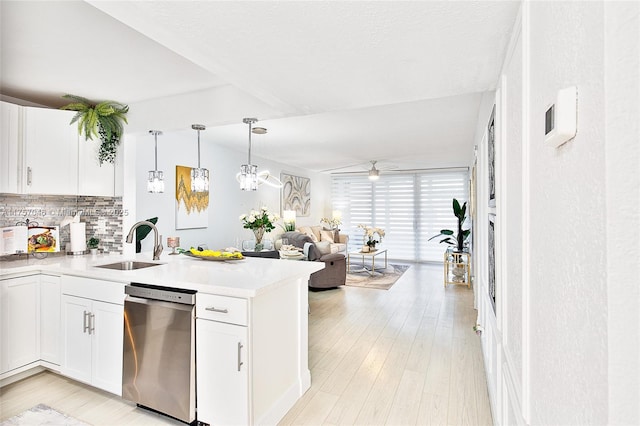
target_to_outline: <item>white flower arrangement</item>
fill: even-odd
[[[366,245],[370,247],[375,247],[376,244],[381,242],[383,237],[385,236],[385,232],[382,228],[372,227],[363,224],[359,224],[357,228],[362,228],[364,231],[364,235],[366,239]],[[379,239],[378,241],[376,238],[376,234]]]
[[[262,206],[259,211],[257,210],[251,210],[248,214],[244,214],[240,215],[239,219],[243,222],[243,227],[247,229],[258,229],[263,228],[266,232],[270,232],[271,230],[275,229],[275,222],[280,219],[278,215],[270,212],[266,206]]]

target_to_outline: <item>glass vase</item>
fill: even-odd
[[[264,235],[265,229],[261,227],[261,228],[252,229],[255,237],[255,244],[254,251],[259,252],[263,250],[264,246],[262,243],[262,239]]]

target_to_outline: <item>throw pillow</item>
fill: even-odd
[[[334,232],[332,231],[322,230],[320,231],[321,237],[321,241],[325,241],[330,243],[334,243]]]
[[[327,241],[320,241],[315,243],[315,245],[317,249],[320,253],[322,255],[330,254],[331,252],[331,243]]]
[[[304,226],[299,228],[299,232],[304,234],[310,237],[313,242],[318,242],[318,240],[314,233],[313,232],[310,227]]]

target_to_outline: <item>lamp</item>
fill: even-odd
[[[377,161],[371,161],[372,165],[372,167],[369,171],[368,176],[369,180],[374,181],[378,180],[379,178],[379,171],[380,170],[376,169],[375,165]]]
[[[244,118],[243,121],[245,124],[249,124],[249,136],[248,163],[240,166],[240,171],[236,176],[236,178],[240,184],[241,190],[248,191],[256,191],[258,186],[264,183],[276,188],[282,188],[283,184],[277,177],[271,175],[267,169],[258,173],[258,166],[251,164],[251,155],[252,143],[251,134],[266,134],[268,129],[261,127],[254,127],[252,130],[252,124],[259,120],[256,118]]]
[[[283,219],[285,227],[285,231],[294,231],[295,229],[296,211],[292,210],[284,210],[283,213]]]
[[[155,166],[153,171],[149,171],[147,186],[147,191],[150,193],[164,193],[164,187],[163,172],[158,170],[157,161],[157,136],[162,135],[162,131],[156,130],[149,130],[149,133],[154,135],[155,141]]]
[[[207,128],[203,125],[199,124],[193,124],[192,129],[196,130],[198,135],[198,168],[191,168],[191,192],[209,192],[209,170],[200,167],[200,131]]]
[[[339,210],[333,210],[332,214],[332,218],[341,221],[342,217],[342,212]]]

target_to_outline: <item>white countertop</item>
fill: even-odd
[[[324,263],[283,260],[248,257],[238,261],[208,261],[181,255],[170,255],[164,252],[158,261],[152,261],[151,253],[144,253],[133,256],[109,255],[54,256],[39,260],[31,256],[20,256],[20,260],[0,261],[0,279],[32,272],[59,275],[71,275],[124,283],[133,282],[196,290],[205,293],[242,297],[253,297],[292,279],[303,278],[305,284],[310,274],[324,268]],[[123,260],[132,260],[157,263],[161,265],[134,270],[115,270],[95,267]]]

